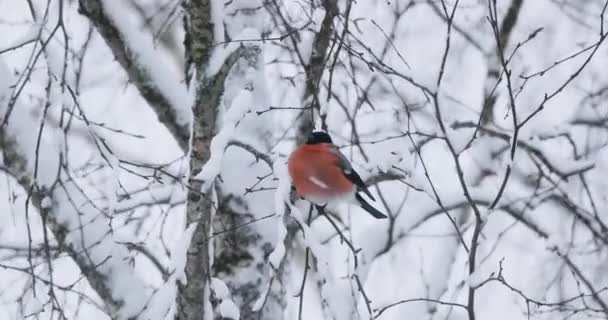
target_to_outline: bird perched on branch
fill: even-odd
[[[388,217],[370,205],[360,194],[361,191],[375,202],[374,198],[358,174],[352,167],[348,160],[333,143],[330,136],[326,133],[321,131],[315,131],[310,135],[305,143],[297,147],[290,155],[288,161],[288,171],[298,195],[311,202],[320,205],[338,202],[354,202],[379,220]]]

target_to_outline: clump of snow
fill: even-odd
[[[285,248],[284,241],[287,234],[287,230],[284,223],[285,203],[289,201],[289,195],[291,187],[291,180],[287,172],[286,166],[279,160],[274,160],[274,170],[275,174],[279,179],[279,183],[275,195],[275,209],[277,225],[277,241],[274,249],[268,258],[269,261],[275,268],[279,266],[285,255]]]
[[[40,205],[42,209],[48,209],[52,207],[52,201],[50,197],[49,196],[45,196],[42,200]]]
[[[211,157],[196,178],[203,181],[203,191],[209,188],[220,171],[224,152],[229,142],[235,134],[237,127],[240,123],[251,110],[268,105],[268,94],[266,85],[263,79],[265,77],[262,59],[259,57],[259,53],[252,52],[248,54],[258,55],[246,63],[240,60],[234,68],[238,70],[239,77],[230,77],[226,80],[227,84],[224,92],[223,101],[227,111],[221,116],[221,130],[212,140],[210,148],[211,150]],[[229,48],[224,52],[220,52],[222,49],[218,47],[217,52],[213,54],[208,72],[212,75],[219,70],[228,51],[234,50]],[[246,37],[252,37],[256,39],[260,37],[260,33],[257,29],[247,28],[240,33]],[[243,42],[242,45],[247,46],[251,46],[259,48],[259,42],[251,41],[253,42]],[[248,64],[253,61],[254,65]],[[230,44],[229,47],[235,44]]]
[[[227,33],[232,37],[230,38],[238,40],[249,39],[262,39],[259,35],[255,38],[250,38],[243,35],[241,31],[250,28],[250,29],[263,30],[265,19],[265,12],[262,1],[258,0],[234,0],[227,6],[225,20]]]
[[[274,267],[278,268],[283,259],[285,255],[285,249],[284,240],[287,233],[285,226],[281,223],[277,223],[277,238],[278,240],[275,246],[275,248],[271,253],[268,258],[269,263]],[[278,217],[278,219],[282,219],[282,217]]]
[[[41,25],[37,23],[32,23],[28,30],[22,35],[17,39],[13,41],[9,44],[6,44],[0,47],[0,52],[6,51],[12,49],[10,48],[15,48],[34,41],[37,40],[38,36],[40,32]]]
[[[247,90],[242,90],[234,100],[228,112],[224,117],[224,122],[220,131],[212,140],[210,147],[211,157],[203,167],[201,171],[195,178],[203,181],[202,191],[206,191],[211,186],[217,176],[220,172],[225,149],[232,138],[236,128],[239,122],[251,108],[252,104],[252,93]]]
[[[124,38],[124,43],[129,46],[129,50],[133,52],[137,62],[148,74],[151,79],[150,83],[154,84],[164,97],[168,99],[176,115],[176,120],[179,125],[187,125],[191,123],[192,119],[192,113],[191,108],[193,101],[182,81],[164,64],[159,62],[156,52],[151,39],[143,36],[147,34],[140,32],[138,28],[131,23],[127,8],[126,9],[123,1],[103,0],[103,6],[104,10],[113,22]]]
[[[355,271],[363,283],[366,279],[373,261],[376,257],[385,247],[388,239],[389,233],[387,230],[378,230],[378,225],[370,225],[364,229],[358,237],[366,240],[360,243],[361,249],[359,256],[357,269]]]
[[[213,77],[221,68],[227,56],[228,56],[239,47],[236,44],[232,43],[225,47],[223,46],[218,46],[214,47],[210,55],[208,68],[206,69],[206,73],[208,77]]]
[[[270,288],[271,283],[269,282],[265,284],[264,290],[260,291],[261,295],[257,298],[252,307],[252,312],[256,312],[262,309],[268,293],[271,287]]]
[[[450,142],[457,155],[464,151],[468,144],[471,140],[474,129],[454,129],[451,124],[455,123],[458,119],[458,114],[451,113],[447,110],[443,110],[442,116],[446,130],[446,137]]]
[[[211,289],[215,294],[218,299],[222,300],[229,297],[230,293],[228,287],[225,283],[225,282],[218,278],[214,277],[211,280]]]
[[[53,133],[53,127],[44,128],[49,131],[41,137],[42,141],[38,142],[38,131],[40,118],[32,116],[28,107],[17,101],[9,122],[4,128],[6,135],[15,141],[16,151],[27,160],[27,166],[22,174],[33,176],[35,160],[39,155],[44,155],[43,161],[38,161],[38,174],[36,182],[39,187],[54,191],[40,204],[48,209],[53,209],[52,214],[58,223],[63,225],[69,230],[78,230],[66,234],[66,242],[70,244],[76,253],[86,257],[81,260],[88,265],[95,266],[96,272],[105,277],[102,281],[111,290],[112,298],[117,302],[121,302],[123,306],[118,312],[118,319],[129,318],[141,312],[148,298],[142,280],[134,273],[129,261],[130,254],[126,247],[115,242],[112,238],[112,227],[98,209],[93,206],[78,184],[77,180],[64,180],[61,188],[50,188],[56,181],[61,149],[57,149],[54,142],[59,136]],[[0,113],[6,112],[7,93],[12,92],[10,86],[14,85],[12,76],[5,64],[0,60]],[[39,144],[39,150],[35,147]]]
[[[172,253],[171,260],[171,264],[174,271],[175,279],[180,282],[184,284],[186,283],[185,267],[187,259],[187,252],[191,242],[192,236],[197,226],[197,223],[192,223],[184,232],[179,239],[174,243]]]
[[[219,308],[220,314],[223,318],[228,319],[238,320],[240,317],[240,313],[239,309],[233,301],[228,299],[229,300],[223,300],[220,305]]]
[[[312,22],[311,27],[314,31],[310,33],[306,33],[298,44],[298,49],[302,56],[304,63],[309,63],[311,57],[320,55],[320,53],[314,51],[315,49],[313,46],[314,39],[313,35],[317,33],[321,28],[322,22],[325,16],[325,10],[320,8],[316,8],[312,14]],[[301,26],[293,26],[295,30]]]
[[[120,194],[119,197],[126,197],[116,204],[115,210],[122,211],[129,210],[143,203],[150,203],[162,199],[168,199],[168,203],[172,205],[186,201],[186,193],[178,191],[174,185],[166,184],[158,185],[160,186],[148,188],[147,192],[130,193],[128,199],[124,194]],[[182,174],[176,174],[177,176]]]
[[[219,308],[220,315],[224,318],[229,319],[240,319],[240,313],[239,309],[231,298],[229,289],[225,282],[218,278],[212,278],[210,283],[211,289],[214,293],[216,298],[221,301]]]
[[[469,287],[472,288],[476,288],[480,286],[484,281],[488,279],[488,276],[481,272],[479,268],[478,268],[471,274],[470,274],[466,281]]]
[[[213,24],[213,39],[217,42],[224,42],[224,4],[223,0],[210,0],[211,10],[211,21]]]
[[[429,198],[434,199],[434,195],[432,191],[432,187],[427,178],[421,165],[417,168],[413,166],[413,168],[410,172],[412,173],[408,180],[409,183],[429,196]]]
[[[584,170],[589,170],[595,166],[595,161],[591,160],[584,160],[564,159],[560,159],[558,158],[554,160],[561,160],[552,162],[552,165],[561,173],[567,175],[577,172],[586,171]]]
[[[334,282],[330,272],[328,263],[330,255],[328,249],[323,246],[315,232],[310,227],[306,222],[298,208],[292,205],[289,198],[291,187],[291,180],[287,172],[287,168],[281,159],[274,160],[274,170],[275,174],[279,179],[279,183],[275,195],[275,208],[277,228],[277,240],[273,252],[269,255],[268,260],[271,265],[276,268],[280,266],[285,254],[285,250],[284,241],[287,231],[284,221],[284,214],[288,205],[290,214],[299,224],[303,228],[304,240],[306,246],[310,248],[312,253],[317,260],[318,272],[314,274],[320,277],[319,283],[324,283],[323,287],[332,288]],[[261,310],[270,288],[270,283],[267,283],[265,289],[253,305],[253,311]],[[328,296],[324,295],[326,299],[331,300],[333,294]]]

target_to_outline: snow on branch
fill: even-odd
[[[80,0],[80,12],[90,19],[109,47],[117,60],[128,74],[129,78],[136,86],[143,98],[147,101],[159,118],[160,122],[164,124],[183,150],[187,150],[189,138],[189,129],[192,118],[191,110],[192,100],[183,82],[170,71],[158,57],[158,53],[150,40],[145,38],[129,20],[128,12],[121,1]]]
[[[17,105],[9,123],[0,128],[0,146],[3,162],[7,172],[16,179],[19,184],[28,194],[28,200],[39,212],[44,226],[51,231],[60,249],[68,254],[79,268],[91,287],[103,302],[105,312],[115,319],[127,319],[136,316],[143,308],[146,298],[143,282],[133,274],[129,261],[130,256],[127,248],[113,241],[111,227],[103,212],[98,209],[82,191],[77,181],[64,172],[63,156],[52,139],[52,134],[42,135],[42,130],[51,130],[44,127],[44,119],[33,119],[26,105]],[[0,60],[0,79],[6,80],[0,83],[0,111],[5,111],[13,82],[13,78],[4,62]],[[45,161],[38,161],[43,156]]]
[[[227,110],[222,117],[220,125],[221,129],[211,141],[210,150],[211,156],[195,179],[203,180],[203,190],[209,188],[220,171],[224,152],[231,142],[240,123],[252,110],[267,107],[267,90],[264,78],[263,52],[258,42],[253,41],[240,43],[241,50],[232,50],[231,55],[239,52],[242,63],[235,62],[234,69],[244,77],[237,79],[226,80],[226,85],[222,102]],[[252,28],[246,28],[240,34],[260,36],[259,31]],[[215,77],[224,78],[221,72],[212,76]],[[212,69],[223,69],[212,65]]]
[[[224,124],[220,132],[212,139],[210,149],[211,153],[211,157],[203,167],[201,171],[195,178],[203,181],[203,191],[207,190],[211,185],[216,177],[220,172],[224,152],[230,141],[239,122],[251,108],[252,104],[252,93],[243,89],[234,101],[232,106],[225,117]]]

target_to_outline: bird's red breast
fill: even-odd
[[[337,157],[332,151],[333,145],[326,143],[319,143],[317,144],[305,144],[301,145],[292,152],[288,160],[288,170],[296,190],[299,195],[309,199],[323,199],[327,200],[351,193],[354,189],[353,183],[346,177]]]

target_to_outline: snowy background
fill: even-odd
[[[188,0],[0,0],[0,319],[608,319],[608,107],[608,25],[606,0],[357,0]],[[313,128],[326,129],[379,199],[373,204],[390,218],[376,221],[360,208],[346,205],[329,208],[330,218],[319,215],[304,201],[289,202],[290,181],[285,172],[287,155]]]

